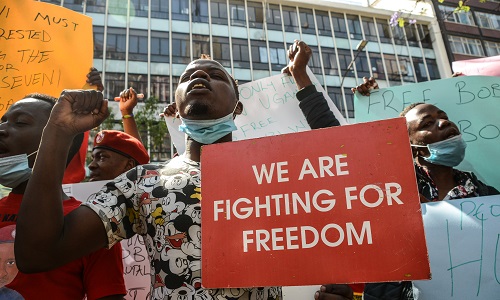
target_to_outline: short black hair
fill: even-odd
[[[417,103],[413,103],[404,108],[402,112],[398,116],[405,117],[408,112],[414,108],[419,105],[425,104],[427,103],[421,102],[415,102]]]
[[[71,145],[68,155],[67,159],[66,166],[69,165],[70,162],[79,151],[84,139],[84,133],[78,133],[74,138]],[[38,93],[31,93],[26,95],[20,100],[31,98],[36,99],[47,103],[50,105],[50,109],[52,109],[58,100],[58,99],[52,96],[46,94]]]

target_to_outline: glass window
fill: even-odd
[[[251,40],[250,43],[251,46],[252,64],[253,69],[260,70],[267,70],[269,69],[266,44],[264,41],[258,40]]]
[[[108,27],[107,36],[106,54],[106,58],[125,60],[126,44],[126,28],[118,28]]]
[[[439,9],[441,13],[443,19],[447,21],[452,22],[468,25],[475,25],[472,14],[463,12],[454,13],[455,7],[452,7],[443,5],[439,5]]]
[[[286,52],[284,48],[283,43],[271,42],[269,42],[269,51],[271,63],[271,66],[273,71],[281,71],[281,69],[285,67],[287,64]],[[261,48],[262,52],[261,54],[267,61],[267,53],[265,48]],[[314,49],[313,52],[314,54]]]
[[[175,20],[189,20],[189,1],[179,0],[173,0],[171,1],[172,11],[172,19]]]
[[[439,72],[437,65],[436,60],[432,59],[426,59],[427,65],[429,71],[429,75],[431,79],[432,80],[439,79],[441,78]]]
[[[331,20],[333,24],[336,39],[337,38],[347,38],[347,31],[343,14],[335,13],[331,12]]]
[[[151,62],[169,63],[169,46],[168,33],[156,31],[151,31]]]
[[[45,2],[50,3],[57,5],[61,5],[61,0],[41,0],[41,2]]]
[[[487,41],[485,41],[485,45],[487,54],[489,56],[493,56],[500,55],[500,44],[498,43]]]
[[[413,63],[415,71],[415,74],[417,78],[417,81],[420,82],[428,81],[427,74],[423,58],[413,57]]]
[[[208,23],[208,0],[195,0],[193,1],[192,2],[192,8],[191,6],[192,12],[192,22]]]
[[[83,0],[64,0],[64,7],[68,8],[74,11],[81,12],[83,12]],[[59,2],[58,0],[57,2]]]
[[[392,43],[392,40],[391,29],[388,23],[388,20],[380,19],[376,19],[377,26],[378,32],[380,39],[381,43]]]
[[[354,15],[346,15],[347,21],[349,28],[350,38],[352,39],[356,39],[361,40],[363,37],[361,27],[359,20],[359,17]]]
[[[131,0],[131,9],[130,16],[147,17],[148,17],[149,6],[148,5],[148,0]]]
[[[213,24],[217,24],[228,25],[227,6],[226,0],[211,0],[211,14],[212,22]]]
[[[231,1],[230,2],[230,11],[231,25],[234,26],[238,26],[245,27],[246,25],[246,18],[244,1],[240,0],[233,0]]]
[[[168,1],[158,0],[151,0],[151,17],[153,18],[168,19],[169,15],[169,5]]]
[[[301,25],[302,29],[302,33],[307,34],[316,34],[315,28],[314,23],[315,25],[313,12],[311,9],[299,8],[300,20]]]
[[[104,27],[98,26],[93,26],[93,30],[94,50],[94,58],[103,58],[104,44]]]
[[[405,35],[404,28],[397,26],[391,27],[392,29],[392,34],[394,38],[394,43],[398,45],[404,45],[406,44],[405,39]]]
[[[325,74],[328,75],[339,75],[337,62],[336,58],[335,49],[333,48],[322,47],[322,55],[324,67]]]
[[[344,75],[352,59],[350,51],[345,49],[338,49],[338,53],[337,51],[341,70],[343,76]],[[348,77],[354,77],[354,72],[352,67],[349,72],[344,76]]]
[[[316,17],[316,21],[318,30],[318,34],[324,36],[332,36],[331,27],[328,12],[324,11],[319,11],[315,10]]]
[[[328,94],[339,110],[344,117],[345,117],[345,113],[343,97],[341,91],[342,90],[338,87],[332,87],[328,86],[327,89]],[[354,118],[354,95],[350,90],[349,88],[344,88],[344,92],[346,100],[348,115],[349,113],[349,118]]]
[[[87,0],[86,3],[86,11],[89,12],[101,13],[105,13],[106,4],[106,0]]]
[[[412,46],[418,47],[419,45],[419,36],[417,32],[418,28],[416,24],[408,24],[408,26],[405,26],[405,31],[407,40],[409,45]]]
[[[264,16],[263,12],[262,3],[258,2],[247,1],[247,10],[249,22],[249,27],[252,28],[258,28],[262,29],[263,28]]]
[[[192,38],[193,58],[196,59],[200,58],[202,54],[206,54],[211,55],[210,50],[210,40],[209,36],[193,34]]]
[[[500,16],[492,14],[480,12],[475,12],[480,27],[493,29],[500,30]]]
[[[266,17],[267,25],[267,29],[270,30],[275,30],[282,31],[282,23],[279,5],[271,4],[269,4],[266,10],[267,10]]]
[[[170,102],[169,83],[169,76],[151,75],[150,88],[151,88],[150,93],[150,95],[157,98],[160,102],[164,102],[168,103]]]
[[[122,92],[125,88],[125,74],[121,73],[112,73],[106,72],[105,75],[104,81],[105,91],[104,89],[105,98],[112,99],[114,99],[115,96],[119,96],[120,92]]]
[[[408,82],[415,82],[414,74],[413,73],[412,62],[411,62],[409,57],[403,56],[399,56],[399,61],[401,74],[403,78],[403,81]]]
[[[230,50],[229,39],[225,37],[218,37],[212,36],[213,40],[212,44],[213,48],[213,58],[223,65],[225,67],[231,67],[230,54]]]
[[[108,0],[108,12],[110,15],[114,15],[127,16],[128,5],[125,3],[124,5],[123,1],[119,0]]]
[[[374,24],[373,18],[363,17],[362,16],[363,30],[364,28],[365,39],[370,40],[368,41],[373,41],[377,42],[378,41],[375,23]]]
[[[380,53],[376,53],[370,52],[369,54],[371,67],[373,76],[376,79],[386,79],[386,76],[384,70],[382,57]]]
[[[182,34],[172,33],[172,47],[171,51],[172,55],[172,62],[174,63],[187,64],[191,61],[190,56],[190,49],[189,36],[184,34]]]
[[[360,78],[365,77],[370,77],[370,71],[368,61],[368,59],[365,51],[361,51],[356,59],[355,63],[356,65],[357,76]]]
[[[248,41],[244,39],[232,39],[233,55],[234,68],[250,68],[250,62],[248,46]]]
[[[399,68],[398,63],[395,56],[393,55],[388,54],[384,54],[384,58],[387,70],[387,76],[390,81],[396,82],[400,82],[401,78],[400,77],[400,72]]]
[[[132,87],[138,92],[145,93],[147,90],[148,82],[148,78],[147,74],[130,74],[129,72],[128,77],[128,87]],[[139,100],[137,101],[144,102],[145,98],[141,99],[137,99]]]
[[[147,61],[148,49],[148,40],[147,36],[148,32],[144,30],[145,31],[137,30],[130,30],[129,35],[129,60],[138,61]]]
[[[295,7],[283,6],[282,5],[283,17],[283,21],[285,29],[285,31],[290,32],[299,32],[299,28],[297,12]]]
[[[421,44],[423,48],[427,48],[432,49],[432,43],[429,29],[427,25],[417,24],[416,25],[416,26],[418,30],[418,34]]]
[[[484,52],[480,40],[454,36],[449,36],[449,40],[452,51],[454,53],[470,55],[479,56],[484,56]]]

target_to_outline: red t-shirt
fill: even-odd
[[[68,300],[83,299],[86,294],[89,300],[98,299],[106,296],[115,295],[125,295],[126,291],[123,276],[122,252],[121,247],[118,243],[110,249],[101,249],[91,254],[71,262],[63,266],[48,272],[29,274],[24,274],[19,272],[15,278],[7,287],[17,291],[27,300],[34,299],[41,299]],[[16,223],[18,213],[23,195],[10,193],[8,196],[0,200],[0,228]],[[63,207],[65,215],[82,204],[73,198],[63,201]],[[43,217],[39,219],[43,221]]]

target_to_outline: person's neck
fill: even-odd
[[[26,181],[20,184],[16,187],[11,190],[12,193],[17,194],[24,194],[29,180]],[[62,199],[65,200],[69,199],[69,196],[65,194],[61,186],[60,192],[61,190]]]
[[[203,144],[198,142],[192,139],[191,137],[187,136],[186,143],[186,148],[184,156],[189,159],[196,162],[200,162],[201,158],[201,147],[206,144]],[[232,135],[230,132],[229,134],[225,136],[213,143],[214,144],[233,141],[232,140]]]
[[[453,167],[446,166],[429,163],[422,158],[417,156],[416,163],[422,167],[427,170],[431,178],[438,189],[439,195],[441,201],[447,193],[449,191],[457,184],[454,177],[453,172]]]

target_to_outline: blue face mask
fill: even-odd
[[[193,139],[198,142],[202,144],[211,144],[230,133],[236,130],[237,128],[235,124],[233,115],[234,113],[234,109],[231,113],[221,118],[213,120],[193,120],[187,119],[180,117],[182,123],[179,127],[180,131],[185,133]]]
[[[28,180],[31,174],[32,169],[29,167],[28,158],[30,156],[37,152],[37,150],[29,155],[23,154],[0,158],[0,184],[6,187],[13,188]]]
[[[451,138],[424,146],[418,145],[410,145],[416,147],[427,147],[431,156],[423,157],[425,160],[433,164],[442,165],[450,167],[454,167],[460,164],[463,160],[465,156],[466,142],[462,139],[462,135],[458,135]]]

